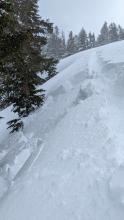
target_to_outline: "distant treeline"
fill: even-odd
[[[86,50],[92,48],[103,45],[111,43],[116,41],[123,40],[124,40],[124,30],[120,25],[116,25],[114,22],[109,24],[109,25],[105,22],[102,27],[100,31],[100,34],[96,37],[94,33],[92,32],[87,33],[85,29],[83,27],[81,30],[78,35],[74,35],[72,31],[70,31],[67,41],[65,40],[65,36],[64,32],[60,33],[59,28],[56,26],[54,29],[53,33],[48,36],[48,42],[44,49],[44,53],[48,56],[50,57],[54,57],[53,56],[58,59],[71,55],[80,51]]]

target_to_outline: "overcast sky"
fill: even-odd
[[[67,35],[68,31],[73,30],[74,33],[78,33],[82,27],[82,26],[88,31],[90,30],[95,32],[97,34],[102,25],[105,20],[109,22],[114,21],[124,26],[124,0],[39,0],[40,8],[40,13],[43,18],[48,18],[54,23],[64,30]]]

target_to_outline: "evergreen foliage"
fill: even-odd
[[[92,35],[91,31],[88,36],[88,42],[87,40],[88,44],[88,48],[87,46],[88,49],[93,48],[95,47],[96,43],[95,34],[93,33]]]
[[[119,24],[118,28],[118,32],[119,38],[117,39],[121,40],[124,40],[124,30]]]
[[[59,28],[57,27],[54,28],[54,33],[49,36],[48,44],[47,45],[44,50],[46,55],[51,57],[52,56],[56,57],[58,60],[65,57],[73,54],[77,52],[92,48],[97,47],[95,46],[100,46],[116,41],[120,40],[124,40],[124,29],[119,25],[118,27],[115,23],[111,23],[109,26],[106,21],[104,23],[97,38],[96,37],[94,33],[90,32],[89,31],[89,35],[83,27],[79,33],[80,34],[74,35],[72,31],[71,30],[68,37],[66,41],[63,32],[61,36],[60,33]]]
[[[109,26],[109,42],[119,41],[117,40],[119,40],[118,29],[118,28],[115,23],[111,23]]]
[[[13,112],[17,114],[19,117],[7,123],[12,132],[17,131],[21,128],[23,128],[22,118],[27,116],[38,107],[43,104],[44,100],[44,91],[41,89],[36,89],[45,81],[41,78],[44,71],[48,71],[48,76],[51,77],[57,73],[55,68],[56,62],[53,58],[48,58],[44,56],[42,51],[43,47],[47,42],[47,34],[52,32],[52,24],[40,18],[38,14],[38,4],[37,0],[20,0],[18,1],[14,0],[12,1],[2,0],[0,7],[0,17],[1,15],[0,24],[0,88],[0,92],[3,98],[8,105],[12,104],[13,108]]]
[[[82,28],[79,34],[78,39],[79,50],[86,50],[88,45],[87,42],[87,34],[85,30],[83,29],[85,28]]]
[[[109,43],[109,30],[107,22],[105,22],[100,31],[100,35],[98,36],[98,40],[97,41],[98,45],[104,45],[108,43]]]
[[[57,60],[61,58],[62,58],[65,53],[66,49],[66,46],[64,33],[63,31],[61,35],[60,36],[59,28],[56,26],[55,25],[53,33],[48,36],[48,43],[44,49],[44,53],[48,55],[47,56],[51,58],[52,57],[54,56],[56,59]]]
[[[86,30],[83,27],[79,33],[75,36],[71,30],[66,42],[64,31],[61,32],[57,26],[53,28],[52,24],[48,20],[46,21],[41,18],[38,13],[38,0],[1,0],[0,3],[0,108],[4,108],[12,104],[12,110],[18,117],[8,122],[8,127],[11,128],[11,132],[17,131],[23,127],[23,118],[28,116],[32,112],[44,103],[44,92],[42,89],[38,89],[44,82],[52,77],[56,74],[56,65],[59,59],[84,50],[103,45],[120,40],[124,40],[124,29],[119,25],[118,27],[114,22],[109,25],[105,22],[102,27],[99,35],[97,39],[94,33],[87,34]]]
[[[75,43],[73,33],[74,32],[70,31],[69,36],[67,43],[67,51],[68,55],[70,55],[74,53],[75,51]]]

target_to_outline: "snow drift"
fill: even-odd
[[[3,220],[42,220],[124,220],[124,127],[124,42],[122,41],[76,54],[61,61],[58,66],[59,74],[49,81],[43,86],[46,91],[46,101],[43,107],[26,119],[24,131],[12,136],[8,134],[5,123],[11,115],[9,108],[0,114],[6,117],[0,123],[0,136],[1,158],[0,162],[1,170],[1,177],[0,182],[2,198],[0,205],[0,219]]]

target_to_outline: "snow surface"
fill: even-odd
[[[13,116],[9,108],[3,111],[0,115],[6,117],[0,121],[0,194],[1,198],[0,207],[0,220],[102,220],[124,220],[124,116],[124,41],[115,43],[76,54],[60,61],[58,68],[59,74],[47,82],[43,87],[46,91],[46,101],[43,107],[38,110],[25,120],[25,127],[24,131],[14,135],[10,135],[6,129],[6,121]]]

